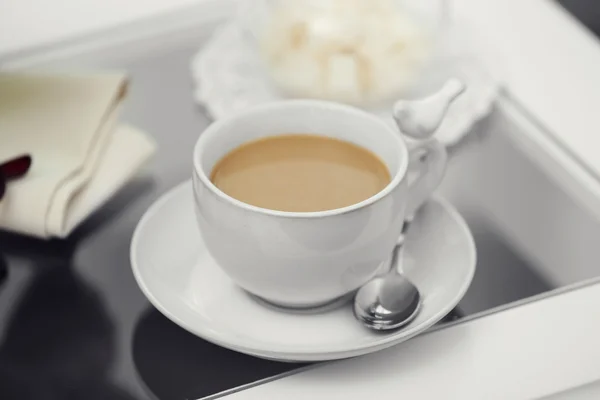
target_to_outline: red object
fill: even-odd
[[[23,155],[8,161],[0,165],[0,172],[6,180],[8,180],[20,177],[26,174],[30,167],[32,162],[31,156],[27,155]]]
[[[30,168],[32,163],[32,159],[30,155],[22,155],[6,162],[0,165],[0,200],[2,199],[5,193],[6,189],[6,182],[13,179],[16,179],[23,176],[27,173]]]

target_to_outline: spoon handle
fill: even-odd
[[[397,268],[398,258],[400,251],[402,247],[402,243],[400,242],[395,245],[395,246],[392,252],[392,255],[390,260],[389,269],[389,273],[398,273]]]
[[[405,242],[406,234],[410,224],[409,220],[404,222],[401,234],[392,252],[388,270],[388,273],[402,273],[402,271],[397,267],[401,252],[402,253],[402,249]]]

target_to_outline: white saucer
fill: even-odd
[[[476,255],[474,242],[468,226],[454,208],[443,200],[435,199],[426,204],[412,223],[408,234],[403,262],[403,270],[421,290],[424,302],[418,317],[405,329],[389,333],[377,333],[362,327],[354,318],[349,304],[331,311],[318,314],[290,314],[264,307],[235,285],[208,254],[196,224],[191,185],[188,181],[167,192],[148,209],[136,228],[131,245],[131,263],[137,283],[151,303],[168,318],[189,331],[215,344],[241,352],[264,358],[285,361],[315,361],[345,358],[369,353],[389,347],[415,336],[436,323],[451,311],[465,294],[475,273]]]

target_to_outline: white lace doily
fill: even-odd
[[[226,23],[215,30],[212,36],[192,59],[191,70],[195,83],[194,97],[216,120],[261,103],[285,99],[270,81],[260,61],[241,31],[234,23]],[[432,67],[425,72],[418,86],[418,92],[424,94],[430,93],[439,88],[446,79],[455,77],[463,81],[467,86],[467,90],[452,105],[436,136],[447,145],[454,144],[470,131],[474,123],[487,115],[490,111],[499,87],[500,80],[495,70],[497,65],[484,57],[476,50],[473,39],[478,36],[466,30],[467,23],[455,23]],[[374,112],[394,125],[391,115],[392,104]]]

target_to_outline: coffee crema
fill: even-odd
[[[229,196],[248,204],[267,209],[291,212],[312,212],[336,209],[356,204],[373,196],[385,188],[391,182],[391,176],[385,164],[371,151],[346,141],[312,134],[285,134],[264,138],[246,143],[230,152],[219,161],[212,170],[211,179],[214,185]]]

